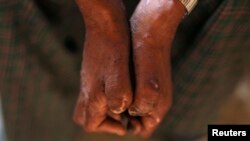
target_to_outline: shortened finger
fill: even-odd
[[[85,114],[85,120],[84,125],[85,131],[90,132],[98,132],[115,134],[120,135],[124,135],[126,131],[125,129],[120,122],[108,117],[108,108],[107,101],[106,97],[103,92],[98,92],[100,93],[95,93],[91,96],[90,96],[84,112]]]
[[[141,130],[137,135],[143,138],[148,138],[153,134],[155,130],[159,125],[161,121],[161,120],[162,119],[151,116],[144,116],[146,117],[141,117],[142,130],[141,128]]]
[[[124,126],[121,126],[123,125],[119,122],[110,118],[108,118],[104,120],[102,124],[98,127],[96,131],[98,132],[109,133],[118,135],[122,136],[126,134],[126,130]]]
[[[131,85],[129,79],[130,78],[128,74],[128,68],[124,68],[120,66],[120,68],[115,68],[111,69],[115,72],[111,73],[112,72],[107,73],[108,76],[106,77],[105,82],[105,92],[107,100],[107,103],[109,107],[110,111],[111,111],[116,114],[120,114],[124,112],[130,106],[132,102],[132,98]],[[118,70],[116,69],[120,70],[119,72],[114,70]]]

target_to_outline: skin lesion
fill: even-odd
[[[159,81],[156,79],[152,79],[150,80],[149,81],[150,85],[154,90],[159,91],[160,87],[159,86]]]

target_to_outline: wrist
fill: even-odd
[[[142,0],[132,17],[130,21],[131,23],[131,27],[134,34],[143,34],[146,32],[154,33],[158,34],[159,30],[164,31],[168,31],[168,33],[174,33],[176,29],[180,23],[186,13],[186,10],[183,4],[178,0],[167,0],[159,3],[152,0],[148,5],[145,4],[147,0]],[[156,6],[160,4],[160,7]]]
[[[125,11],[123,5],[121,1],[114,0],[110,0],[108,4],[106,1],[98,0],[76,0],[81,13],[85,23],[86,29],[90,29],[92,30],[96,28],[98,30],[105,29],[109,30],[115,28],[120,28],[127,24],[126,20],[126,16]]]
[[[173,8],[172,7],[173,14],[176,18],[176,19],[180,20],[187,14],[187,10],[185,6],[181,1],[182,0],[172,0],[174,1]]]

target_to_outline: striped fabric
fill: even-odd
[[[83,131],[72,122],[72,115],[75,102],[78,94],[79,78],[79,63],[81,60],[67,51],[58,33],[37,6],[32,0],[0,0],[0,90],[4,113],[7,136],[9,141],[62,141],[87,140],[83,137],[79,140],[80,133]],[[250,47],[250,0],[202,0],[194,10],[191,15],[185,18],[178,31],[173,49],[173,68],[174,94],[174,105],[170,112],[166,117],[164,122],[155,135],[160,138],[165,138],[172,135],[194,137],[206,133],[206,125],[212,122],[218,108],[223,102],[230,95],[247,64],[249,65]],[[70,16],[62,16],[66,18]]]
[[[242,74],[246,66],[249,66],[250,62],[250,18],[246,18],[250,16],[250,1],[246,0],[240,1],[233,0],[217,1],[212,1],[208,0],[203,3],[201,2],[192,14],[183,23],[179,29],[175,42],[173,62],[174,90],[174,105],[158,132],[157,136],[165,135],[192,136],[199,134],[206,133],[208,123],[212,123],[220,106],[233,92],[234,88]],[[207,17],[209,18],[204,22],[203,17]],[[215,6],[220,6],[214,11]],[[212,16],[208,17],[208,15],[212,12]]]

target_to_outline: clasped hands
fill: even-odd
[[[171,106],[172,98],[171,66],[170,61],[170,52],[173,39],[177,28],[186,11],[183,5],[177,0],[141,0],[130,20],[126,16],[126,11],[124,6],[122,0],[76,0],[85,22],[86,31],[81,74],[81,88],[79,97],[75,108],[74,121],[81,126],[88,132],[103,132],[121,135],[127,134],[128,126],[123,124],[124,119],[128,119],[128,125],[134,134],[143,137],[149,137],[160,123]],[[131,49],[133,53],[134,74],[135,83],[134,90],[132,90],[131,75],[129,68],[129,58]],[[132,42],[132,47],[129,46]]]

